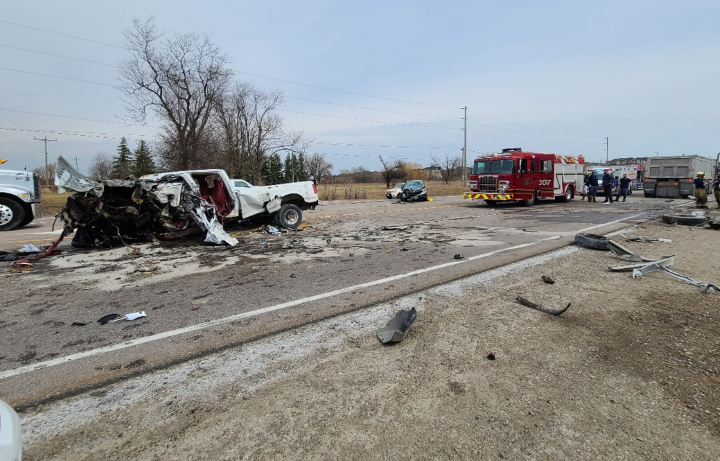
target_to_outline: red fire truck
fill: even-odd
[[[501,201],[518,201],[527,206],[532,206],[538,199],[551,198],[564,202],[573,199],[575,194],[583,190],[584,176],[584,158],[580,156],[564,156],[548,153],[523,152],[521,148],[508,148],[499,153],[481,155],[475,159],[470,180],[471,192],[463,194],[464,198],[483,199],[489,206]]]

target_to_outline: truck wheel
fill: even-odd
[[[28,211],[30,212],[26,211],[24,220],[23,221],[21,225],[21,227],[25,226],[33,221],[35,217],[34,216],[32,212],[32,210]]]
[[[557,201],[564,202],[569,202],[574,197],[573,192],[573,187],[569,186],[567,187],[564,195],[560,197],[556,197]]]
[[[523,206],[528,207],[533,206],[536,202],[537,193],[535,192],[533,195],[531,199],[527,199],[523,200],[520,201]]]
[[[288,229],[297,229],[302,221],[302,212],[300,208],[293,204],[287,203],[282,205],[281,209],[277,213],[276,218],[276,222],[281,226]]]
[[[606,237],[600,235],[583,233],[579,233],[575,235],[575,242],[579,245],[588,248],[604,251],[609,251],[608,243],[609,239]]]
[[[22,225],[25,218],[25,212],[21,204],[14,200],[6,197],[0,197],[0,231],[7,231],[12,230]]]

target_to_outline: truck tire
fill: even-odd
[[[523,206],[528,207],[532,206],[536,203],[537,199],[537,192],[535,192],[532,197],[531,199],[527,199],[523,200],[520,201]]]
[[[34,219],[35,218],[31,210],[28,212],[26,209],[25,217],[21,225],[21,227],[23,227],[32,222]]]
[[[275,217],[276,224],[288,229],[297,229],[302,221],[302,211],[298,206],[290,203],[286,203],[281,206]]]
[[[608,238],[600,235],[583,233],[579,233],[575,235],[575,242],[579,245],[588,248],[604,251],[609,251],[608,242]]]
[[[560,202],[569,202],[574,196],[574,191],[572,186],[567,186],[564,195],[560,197],[556,197],[556,200]]]
[[[6,197],[0,197],[0,231],[7,231],[12,230],[22,225],[26,215],[25,211],[20,203],[13,199]]]

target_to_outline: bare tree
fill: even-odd
[[[305,166],[309,174],[314,175],[315,181],[318,183],[320,183],[323,177],[328,176],[332,174],[333,165],[325,160],[324,155],[319,153],[315,153],[309,156],[305,161]]]
[[[104,152],[97,152],[93,158],[88,173],[90,178],[94,180],[99,181],[110,177],[113,169],[113,158]]]
[[[353,182],[360,183],[368,183],[373,182],[377,179],[376,177],[376,173],[370,171],[366,168],[362,166],[351,168],[351,170],[347,173],[353,178]]]
[[[220,148],[225,154],[226,168],[232,176],[241,177],[255,183],[260,182],[262,170],[269,155],[280,150],[285,146],[289,147],[295,142],[299,142],[301,136],[294,138],[292,134],[288,135],[282,132],[282,120],[275,112],[284,99],[280,91],[265,93],[246,83],[238,83],[217,103],[215,121],[218,126]]]
[[[432,155],[430,157],[434,165],[438,167],[442,178],[447,183],[458,178],[462,173],[461,167],[462,163],[462,159],[459,156],[452,158],[448,155],[446,153],[444,159],[439,159]]]
[[[398,159],[393,163],[384,160],[380,154],[379,159],[382,165],[381,175],[386,184],[386,188],[390,188],[390,185],[393,180],[405,178],[407,175],[405,162],[399,159]]]
[[[55,173],[56,169],[56,163],[49,163],[46,168],[45,166],[39,167],[34,169],[33,172],[39,176],[41,185],[47,186],[54,184]]]
[[[131,27],[125,30],[126,47],[132,56],[120,63],[119,72],[128,112],[133,120],[144,122],[150,110],[162,121],[163,129],[161,137],[168,148],[158,152],[168,157],[162,159],[164,164],[174,168],[187,169],[201,166],[208,138],[206,130],[215,105],[227,89],[233,72],[227,67],[230,59],[218,49],[207,36],[200,36],[196,33],[176,34],[163,40],[163,33],[157,29],[152,18],[143,23],[135,17]]]

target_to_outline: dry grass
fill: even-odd
[[[44,216],[53,216],[59,212],[64,206],[70,193],[66,193],[60,194],[48,187],[43,187],[41,192],[42,196],[43,212]]]
[[[322,184],[318,186],[318,192],[320,200],[342,200],[365,199],[381,199],[385,198],[386,188],[384,183],[356,183],[336,184]],[[468,187],[463,187],[461,181],[455,181],[447,184],[442,181],[425,181],[428,189],[428,194],[430,197],[460,195],[464,192],[470,191]]]

